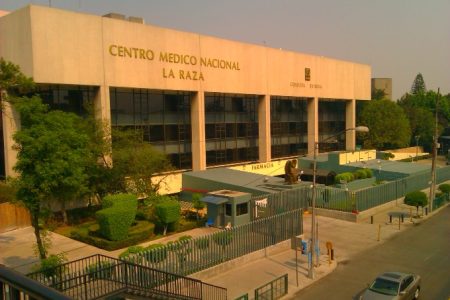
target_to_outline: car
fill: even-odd
[[[365,289],[359,298],[361,300],[402,300],[419,299],[421,279],[419,275],[399,272],[386,272],[376,277],[376,278],[371,285],[370,284],[366,290]]]

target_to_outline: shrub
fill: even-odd
[[[135,195],[127,194],[119,194],[107,196],[103,199],[102,204],[103,209],[95,213],[100,227],[99,231],[102,236],[110,240],[115,241],[126,239],[130,227],[134,221],[137,209],[137,198]]]
[[[439,189],[442,193],[446,193],[449,194],[450,192],[450,184],[443,184],[439,185],[438,189],[439,187]]]
[[[366,168],[362,169],[364,170],[366,174],[366,178],[371,178],[373,177],[373,173],[372,169]]]
[[[137,245],[136,246],[132,246],[128,248],[128,249],[118,255],[119,259],[127,259],[130,255],[139,253],[144,251],[145,249],[144,247]]]
[[[110,251],[119,249],[133,245],[146,240],[150,238],[153,234],[154,228],[154,224],[150,223],[147,221],[136,221],[136,224],[129,229],[128,236],[126,239],[118,241],[111,241],[102,237],[98,232],[98,224],[91,224],[87,226],[86,225],[77,227],[70,232],[70,237],[85,243],[92,245],[96,247]]]
[[[86,267],[86,274],[92,279],[107,279],[111,277],[113,269],[113,265],[111,262],[105,261],[100,261],[102,262],[95,263],[90,265]]]
[[[149,262],[154,263],[158,263],[166,259],[167,257],[167,249],[164,244],[158,244],[160,243],[156,244],[152,244],[145,248],[145,252],[144,256]]]
[[[163,234],[165,235],[167,231],[168,226],[173,223],[178,222],[181,216],[181,208],[179,202],[173,199],[169,198],[166,201],[158,203],[155,208],[155,213],[158,218],[158,219],[162,224],[164,226],[164,230]]]
[[[208,237],[201,237],[195,240],[195,244],[197,248],[203,250],[203,249],[207,249],[209,246],[210,241]]]
[[[354,176],[355,179],[363,179],[367,178],[367,174],[365,170],[366,169],[359,169],[355,171]]]
[[[13,203],[16,201],[16,192],[13,186],[10,185],[3,181],[0,181],[0,203],[10,202]]]
[[[67,260],[64,254],[61,253],[61,254],[54,255],[56,254],[49,255],[46,259],[42,259],[39,266],[36,270],[37,271],[42,272],[43,275],[47,277],[51,277],[59,275],[63,273],[64,269],[64,267],[60,265],[65,263]]]
[[[233,235],[231,231],[225,230],[224,230],[213,235],[213,239],[215,243],[221,246],[226,246],[230,244],[233,238]]]
[[[422,207],[428,204],[428,200],[427,196],[424,192],[420,191],[414,191],[405,195],[404,202],[406,204],[411,206],[415,206],[417,210],[417,214],[418,212],[418,207],[420,206]]]
[[[335,183],[341,183],[341,181],[350,182],[354,180],[354,176],[353,173],[349,172],[345,172],[343,173],[337,174],[335,177]]]

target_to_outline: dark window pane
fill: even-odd
[[[228,203],[226,205],[225,203],[226,213],[225,211],[226,216],[232,216],[232,205]]]
[[[236,216],[244,215],[248,213],[248,203],[240,203],[242,204],[237,204],[236,207]]]

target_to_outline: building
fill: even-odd
[[[377,90],[382,90],[385,94],[384,98],[392,100],[392,78],[372,78],[371,81],[371,90],[372,94]]]
[[[40,95],[51,107],[84,114],[84,104],[93,102],[97,117],[114,127],[141,128],[145,139],[169,156],[177,170],[199,170],[219,166],[236,166],[259,172],[263,169],[273,171],[273,165],[282,165],[276,169],[283,173],[282,160],[313,152],[315,143],[346,129],[355,127],[356,101],[370,100],[371,67],[366,65],[227,40],[143,24],[143,19],[110,13],[104,17],[33,5],[29,5],[0,18],[0,56],[19,65],[24,73],[34,78]],[[19,124],[10,107],[6,107],[2,122],[4,168],[3,175],[12,175],[16,155],[12,147],[12,135]],[[328,150],[355,150],[355,131],[349,130],[341,138],[326,145]],[[174,175],[173,180],[182,176]]]

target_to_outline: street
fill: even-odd
[[[422,277],[421,290],[421,299],[448,300],[450,296],[450,206],[448,206],[433,217],[399,234],[382,244],[351,257],[346,261],[340,261],[337,270],[321,280],[295,294],[294,299],[310,300],[325,299],[354,299],[377,275],[386,271],[396,271],[416,273]]]

